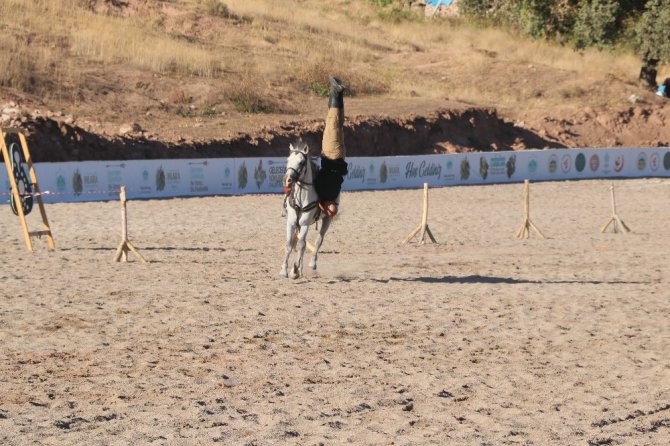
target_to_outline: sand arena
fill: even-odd
[[[150,263],[112,263],[120,237],[119,202],[46,205],[58,250],[47,253],[45,240],[35,242],[36,253],[26,252],[17,220],[6,206],[0,214],[2,295],[0,305],[0,443],[9,445],[134,444],[179,445],[357,444],[368,445],[581,445],[666,445],[670,438],[670,235],[670,180],[643,179],[616,181],[618,213],[633,232],[627,235],[598,232],[610,216],[609,180],[531,184],[531,217],[548,239],[515,240],[514,236],[523,218],[522,184],[431,189],[429,225],[439,244],[401,245],[400,241],[421,221],[421,190],[344,193],[340,214],[326,238],[317,273],[294,281],[278,277],[284,233],[280,196],[212,197],[128,202],[129,237]]]

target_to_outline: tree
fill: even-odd
[[[553,25],[552,2],[545,0],[523,0],[519,6],[520,25],[524,33],[535,38],[544,38],[549,37],[549,31]]]
[[[640,56],[642,63],[639,78],[640,82],[649,88],[656,88],[657,84],[656,82],[657,68],[660,63],[665,63],[670,62],[670,8],[667,4],[667,0],[649,0],[646,5],[646,10],[642,15],[637,25],[634,45],[636,53]]]
[[[577,49],[583,49],[591,46],[595,46],[601,49],[613,44],[617,36],[618,30],[617,23],[620,10],[619,3],[615,0],[592,0],[583,2],[579,8],[574,26],[573,34],[574,44]]]

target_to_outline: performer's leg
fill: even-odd
[[[326,119],[322,142],[322,168],[317,179],[317,190],[321,199],[320,208],[329,216],[334,216],[337,212],[337,203],[341,186],[343,179],[342,175],[346,172],[346,164],[343,160],[346,156],[346,149],[344,143],[344,103],[343,96],[345,88],[337,78],[330,76],[330,91],[328,105],[328,113]],[[340,166],[339,171],[333,171],[334,166]],[[344,170],[340,167],[344,163]]]
[[[334,160],[346,157],[346,149],[344,143],[344,136],[343,132],[344,120],[344,103],[343,96],[345,88],[337,78],[330,77],[331,85],[328,106],[329,107],[324,130],[322,144],[322,155],[330,159]]]

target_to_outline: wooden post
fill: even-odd
[[[542,233],[533,223],[530,219],[529,192],[529,180],[525,179],[524,182],[524,221],[521,226],[516,235],[516,238],[526,238],[526,239],[530,237],[530,229],[536,232],[539,237],[544,239],[545,237]]]
[[[127,263],[128,259],[128,251],[135,253],[142,262],[147,263],[143,256],[142,256],[128,239],[127,228],[127,217],[126,194],[125,186],[121,186],[120,192],[122,227],[122,240],[116,251],[114,261],[118,262],[122,260]]]
[[[630,230],[626,224],[622,221],[618,215],[616,210],[616,206],[614,188],[613,184],[610,185],[611,198],[612,216],[602,228],[600,233],[604,233],[606,231],[610,224],[612,224],[613,232],[615,233],[624,232],[622,233],[630,232]],[[622,231],[618,230],[621,226]]]
[[[33,247],[31,237],[36,237],[47,236],[47,242],[50,249],[55,249],[55,244],[46,213],[43,202],[26,139],[22,132],[19,129],[11,128],[0,129],[0,151],[4,159],[12,194],[19,218],[26,246],[29,251],[33,251]],[[7,134],[14,134],[18,135],[22,150],[24,160],[28,167],[30,179],[30,183],[33,191],[33,197],[37,200],[45,230],[37,231],[30,231],[26,220],[18,187],[11,165],[10,155],[5,139]]]
[[[408,235],[402,242],[402,244],[408,243],[416,234],[420,233],[419,244],[426,244],[426,234],[433,243],[437,243],[428,225],[428,183],[424,183],[423,210],[421,224]]]

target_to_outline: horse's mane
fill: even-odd
[[[306,142],[302,141],[304,140],[299,139],[292,143],[291,145],[293,149],[293,150],[300,151],[304,151],[306,148],[309,155],[309,147]]]

